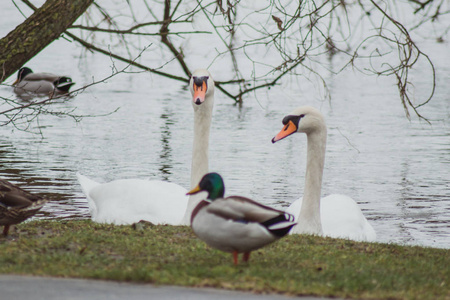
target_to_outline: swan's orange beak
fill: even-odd
[[[198,85],[194,83],[193,87],[194,91],[193,102],[198,105],[202,104],[205,100],[206,93],[207,89],[207,85],[206,81],[202,81],[201,86]]]
[[[16,79],[14,83],[12,85],[14,86],[19,83],[19,79]]]
[[[272,143],[274,143],[296,132],[297,130],[297,126],[291,121],[289,121],[277,135],[272,139]]]
[[[198,193],[202,191],[199,185],[196,186],[196,187],[189,191],[186,195],[190,195]]]

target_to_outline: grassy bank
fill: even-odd
[[[282,293],[292,295],[317,295],[372,299],[449,299],[450,255],[449,250],[384,244],[360,243],[343,240],[305,236],[290,236],[253,253],[249,264],[233,265],[231,254],[220,252],[208,247],[194,236],[190,228],[184,227],[146,225],[142,228],[94,224],[90,221],[35,221],[19,225],[9,238],[0,238],[0,274],[22,274],[46,276],[89,278],[202,287],[211,287],[269,293]]]

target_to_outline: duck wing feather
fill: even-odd
[[[231,196],[229,197],[215,200],[211,204],[207,206],[207,211],[214,214],[227,219],[231,219],[237,221],[257,222],[260,223],[267,221],[280,215],[284,214],[284,212],[279,210],[274,209],[264,205],[258,203],[248,198],[240,196]]]

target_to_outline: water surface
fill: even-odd
[[[431,125],[413,116],[410,122],[406,117],[393,80],[379,77],[365,77],[350,70],[337,75],[327,75],[332,99],[324,101],[316,83],[288,80],[269,90],[262,90],[246,98],[242,106],[235,105],[217,90],[210,143],[210,170],[223,174],[228,194],[240,194],[281,209],[302,195],[306,160],[306,139],[300,133],[273,145],[270,140],[282,127],[281,119],[298,105],[314,105],[326,115],[329,132],[322,194],[342,193],[355,199],[377,232],[379,241],[450,248],[450,161],[449,96],[450,64],[448,60],[448,44],[423,41],[423,47],[436,63],[438,80],[435,98],[419,111],[431,121]],[[53,105],[55,110],[73,111],[79,115],[95,116],[117,111],[107,116],[87,117],[78,122],[68,117],[41,116],[31,129],[35,134],[20,131],[12,126],[2,127],[0,133],[0,176],[35,192],[48,195],[54,200],[42,210],[38,218],[89,218],[86,201],[76,180],[75,172],[79,172],[101,182],[122,178],[142,178],[168,180],[189,188],[190,169],[193,132],[193,114],[189,92],[185,85],[147,73],[119,75],[92,87],[69,100]],[[53,43],[27,64],[31,69],[70,75],[79,87],[110,74],[112,62],[108,57],[86,53],[79,47],[62,39]],[[430,73],[425,70],[414,79],[424,77],[416,85],[416,98],[423,99],[427,94]],[[227,78],[219,63],[210,68],[217,81]],[[10,87],[0,86],[0,95],[15,98]],[[21,20],[12,7],[10,26]],[[6,83],[12,83],[12,76]]]

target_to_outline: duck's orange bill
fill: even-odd
[[[19,83],[19,79],[16,79],[14,83],[12,85],[14,86]]]
[[[205,97],[207,89],[207,83],[204,81],[203,81],[201,86],[194,84],[193,88],[194,90],[193,102],[198,105],[199,104],[203,103],[205,101]]]
[[[297,130],[297,126],[291,121],[289,121],[277,135],[272,139],[272,143],[274,143],[296,132]]]
[[[196,187],[189,191],[186,195],[190,195],[195,194],[201,191],[200,187],[198,184]]]

